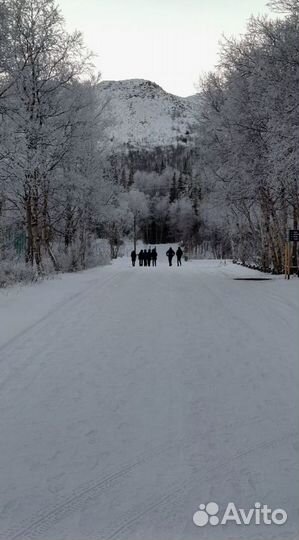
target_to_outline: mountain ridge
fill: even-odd
[[[143,79],[126,79],[118,81],[101,81],[98,86],[99,106],[102,110],[100,117],[102,128],[102,143],[108,153],[121,154],[134,150],[139,151],[152,151],[156,148],[183,147],[193,146],[195,134],[198,126],[200,111],[200,94],[186,97],[180,97],[167,92],[155,82]]]

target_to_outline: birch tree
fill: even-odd
[[[65,31],[63,18],[53,0],[3,0],[0,8],[6,12],[1,22],[7,45],[7,51],[1,66],[2,78],[2,101],[4,105],[5,124],[9,126],[8,136],[2,141],[2,152],[6,157],[2,162],[1,174],[4,191],[8,192],[8,203],[17,207],[20,212],[26,229],[27,241],[27,259],[41,271],[43,252],[48,252],[53,260],[50,246],[51,236],[50,211],[51,199],[54,195],[55,176],[71,147],[77,123],[81,121],[80,113],[87,105],[82,82],[92,74],[91,54],[84,47],[81,34],[77,32],[69,34]]]
[[[298,119],[299,33],[297,1],[283,1],[270,3],[277,8],[288,8],[288,15],[283,19],[270,20],[264,17],[251,19],[245,36],[241,40],[231,39],[227,40],[222,44],[219,72],[209,74],[202,83],[204,104],[201,140],[202,164],[205,172],[207,191],[212,189],[219,194],[219,205],[230,209],[232,219],[238,232],[243,261],[255,258],[264,270],[272,268],[276,272],[282,272],[284,244],[287,227],[291,224],[297,229],[298,217],[298,144],[299,130]]]

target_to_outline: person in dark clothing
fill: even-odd
[[[175,253],[171,246],[166,253],[166,255],[168,258],[169,266],[172,266],[172,260],[175,254]]]
[[[132,266],[135,267],[135,266],[137,255],[135,250],[134,249],[131,253]]]
[[[151,260],[152,258],[152,266],[156,266],[157,260],[157,253],[156,248],[153,248],[152,251]]]
[[[181,266],[182,264],[181,260],[183,255],[183,251],[182,251],[181,247],[178,247],[177,251],[176,252],[177,262],[177,266]]]
[[[147,252],[147,266],[151,266],[152,252],[150,248]]]
[[[144,258],[144,254],[143,250],[140,250],[139,255],[138,253],[139,266],[143,266]]]
[[[144,266],[147,266],[148,264],[148,257],[147,250],[144,250],[143,252],[144,262]]]

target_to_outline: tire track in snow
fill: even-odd
[[[27,345],[32,341],[32,332],[36,332],[41,330],[51,317],[56,315],[57,311],[64,309],[65,307],[69,310],[74,308],[79,301],[84,297],[87,291],[94,287],[94,280],[87,287],[63,301],[60,302],[49,311],[44,316],[34,323],[26,328],[0,347],[0,353],[2,354],[6,352],[6,356],[1,359],[0,362],[3,363],[7,362],[7,364],[9,371],[7,375],[1,377],[0,390],[6,385],[8,381],[16,375],[19,371],[23,369],[37,357],[39,356],[44,349],[40,349],[33,354],[30,349],[29,357],[25,353]],[[124,272],[118,272],[101,282],[97,289],[97,291],[104,289],[108,284],[116,280]],[[22,349],[22,360],[16,364],[8,362],[10,355],[14,355],[17,349]]]
[[[127,520],[124,521],[123,524],[113,531],[109,536],[105,536],[105,540],[112,540],[122,533],[126,531],[130,530],[131,526],[133,525],[146,515],[165,504],[173,500],[177,495],[181,495],[183,490],[190,486],[189,480],[178,483],[173,484],[171,489],[158,498],[156,498],[143,509],[139,512],[130,515]]]
[[[163,443],[152,450],[142,452],[134,461],[127,464],[117,471],[90,482],[77,487],[74,491],[72,495],[68,497],[62,502],[53,507],[50,511],[41,512],[39,517],[36,516],[31,522],[24,524],[23,528],[14,532],[9,528],[3,535],[4,540],[18,540],[33,539],[37,536],[38,538],[50,528],[56,525],[56,523],[70,514],[81,509],[87,501],[97,497],[105,490],[110,488],[116,480],[121,479],[129,474],[139,466],[146,464],[157,457],[175,449],[193,448],[197,443],[197,441],[188,441],[181,439],[172,442]],[[147,510],[141,512],[142,515],[148,512],[153,508],[159,505],[162,499],[165,502],[174,494],[183,488],[181,484],[176,483],[174,488],[171,492],[167,491],[155,504],[151,503]],[[210,429],[204,434],[213,433],[215,429]],[[138,520],[138,516],[134,517],[134,521]]]
[[[62,503],[55,506],[51,510],[32,520],[32,522],[26,525],[20,530],[14,532],[10,529],[2,536],[7,540],[16,540],[39,537],[59,521],[71,513],[81,509],[87,501],[96,497],[105,489],[109,489],[114,482],[128,475],[139,466],[146,464],[156,457],[176,447],[178,443],[174,442],[161,445],[150,451],[146,451],[140,454],[134,461],[127,464],[117,471],[101,477],[96,481],[92,481],[75,489],[73,495],[65,499]]]
[[[208,479],[210,474],[215,472],[218,469],[224,470],[232,461],[239,459],[248,454],[266,448],[271,447],[275,444],[293,437],[296,433],[292,432],[278,438],[266,440],[243,451],[235,453],[231,458],[223,462],[217,464],[216,466],[209,468],[203,476],[188,479],[184,482],[173,484],[170,490],[163,494],[159,499],[155,498],[154,502],[150,502],[140,511],[133,512],[128,512],[124,519],[122,524],[117,528],[113,530],[104,537],[104,540],[113,540],[126,531],[129,532],[131,527],[140,520],[140,519],[163,505],[173,501],[177,496],[181,497],[185,489],[191,489],[192,484]]]
[[[72,495],[65,499],[62,503],[55,506],[49,511],[41,514],[28,523],[20,530],[14,532],[10,529],[3,534],[4,540],[32,540],[36,538],[40,539],[44,533],[70,514],[80,510],[88,501],[98,497],[104,491],[115,485],[115,481],[124,478],[138,467],[143,465],[173,449],[178,448],[181,450],[186,447],[190,449],[195,447],[197,442],[180,440],[161,445],[150,451],[146,451],[140,454],[134,461],[127,464],[117,471],[102,477],[95,481],[82,485],[75,489]],[[130,511],[125,514],[121,524],[118,528],[111,531],[105,536],[105,540],[111,540],[129,528],[140,519],[160,506],[172,501],[175,497],[179,495],[196,481],[203,480],[220,468],[223,470],[233,461],[241,458],[246,455],[258,450],[270,447],[274,444],[282,441],[294,436],[294,433],[289,433],[281,437],[274,439],[263,441],[243,451],[239,451],[232,455],[230,459],[220,463],[208,469],[205,475],[198,478],[193,476],[182,482],[176,482],[171,485],[170,488],[159,497],[151,497],[146,505],[139,511]],[[207,431],[206,435],[214,430],[212,429]]]
[[[30,325],[17,334],[11,338],[6,342],[0,346],[0,351],[1,353],[7,349],[11,346],[21,338],[25,336],[33,330],[35,330],[41,325],[49,318],[62,308],[67,307],[73,302],[79,298],[85,295],[88,290],[94,286],[94,282],[98,280],[94,280],[84,289],[59,302],[52,308],[43,316],[35,322]],[[108,283],[114,280],[124,272],[118,272],[105,280],[100,282],[100,287],[97,287],[97,290],[104,288]],[[1,362],[5,361],[5,359],[2,359]]]

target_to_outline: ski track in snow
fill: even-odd
[[[162,245],[157,268],[131,268],[127,257],[110,266],[51,280],[35,286],[15,288],[0,293],[0,425],[1,441],[0,464],[0,538],[4,540],[111,540],[115,538],[154,540],[186,539],[227,540],[297,540],[299,532],[297,493],[299,481],[298,400],[298,330],[299,316],[298,281],[275,278],[268,282],[234,281],[234,277],[254,276],[256,272],[230,264],[224,265],[214,261],[190,261],[181,268],[167,268]],[[191,517],[201,503],[215,500],[223,509],[230,500],[240,507],[250,508],[257,502],[287,509],[289,518],[285,526],[236,526],[195,528]]]

